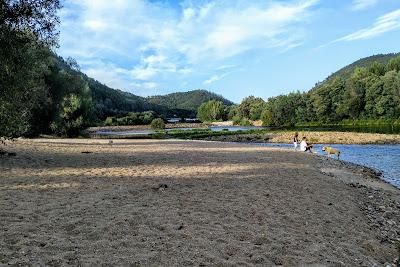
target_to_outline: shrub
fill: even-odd
[[[104,123],[105,126],[113,126],[114,124],[115,121],[116,123],[116,119],[113,117],[107,117]]]
[[[155,118],[157,119],[153,119],[151,123],[151,127],[154,129],[163,129],[165,128],[165,124],[163,120],[160,118]]]
[[[233,124],[234,125],[240,125],[241,121],[241,118],[238,116],[236,116],[232,118]]]
[[[240,125],[243,126],[252,126],[252,123],[246,118],[242,118],[240,122]]]

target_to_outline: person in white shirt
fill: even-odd
[[[312,145],[307,143],[307,138],[305,137],[303,137],[303,139],[301,143],[300,144],[300,151],[307,152],[305,151],[310,151],[308,152],[312,153],[311,148],[314,146]]]

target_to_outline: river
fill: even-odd
[[[395,186],[400,189],[400,145],[348,145],[341,144],[337,145],[328,145],[338,149],[341,151],[340,160],[346,161],[366,166],[377,170],[383,173],[382,179]],[[257,145],[271,147],[276,147],[293,149],[293,145],[291,144],[258,143]],[[314,151],[320,154],[326,154],[322,150],[323,144],[314,145]]]

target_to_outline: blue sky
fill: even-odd
[[[65,2],[61,12],[60,45],[58,52],[62,57],[74,57],[86,74],[109,86],[143,96],[199,89],[205,89],[218,93],[238,103],[249,94],[266,98],[284,93],[307,90],[336,70],[360,58],[375,54],[400,52],[400,0],[394,0],[257,0],[225,0],[217,1],[195,0],[188,1],[156,0],[70,0]]]

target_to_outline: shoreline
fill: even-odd
[[[392,145],[400,144],[400,134],[383,134],[367,133],[345,132],[337,132],[305,131],[298,131],[300,141],[303,136],[307,137],[309,142],[315,144],[343,144],[366,145],[373,145],[371,144],[381,145],[385,144]],[[282,143],[292,143],[291,141],[294,135],[295,131],[270,131],[270,132],[250,134],[241,134],[229,135],[213,136],[202,138],[202,140],[230,142],[237,142]]]
[[[232,142],[250,142],[273,143],[291,143],[295,132],[299,132],[299,140],[305,135],[310,143],[319,144],[357,144],[361,145],[366,144],[400,144],[400,134],[389,134],[367,133],[354,132],[334,131],[320,131],[268,130],[266,129],[237,132],[208,132],[200,133],[195,131],[203,129],[206,130],[209,125],[207,124],[196,123],[192,124],[183,123],[181,124],[167,124],[165,129],[190,128],[194,130],[183,130],[177,135],[169,133],[159,134],[147,134],[149,133],[131,135],[133,134],[122,135],[123,132],[138,131],[138,132],[152,130],[148,125],[132,126],[117,126],[93,127],[86,129],[90,136],[97,138],[106,138],[131,139],[140,138],[140,139],[149,138],[159,139],[166,138],[174,138],[200,140]],[[110,135],[102,136],[95,133],[99,131],[118,132],[118,135]]]
[[[124,131],[147,130],[153,130],[150,125],[122,125],[120,126],[102,126],[90,127],[86,129],[87,132],[91,134],[100,131],[106,131],[113,132]],[[208,124],[198,123],[168,123],[165,125],[165,129],[186,128],[192,128],[197,129],[206,128]]]
[[[278,148],[258,147],[249,144],[180,140],[116,140],[111,144],[105,139],[19,139],[8,148],[17,153],[15,157],[3,157],[0,167],[0,229],[0,246],[4,248],[0,253],[0,263],[20,265],[40,263],[47,265],[53,263],[72,265],[127,265],[131,263],[142,265],[280,265],[291,266],[300,264],[329,265],[381,265],[396,262],[396,242],[400,242],[400,195],[398,190],[377,178],[371,169],[311,154],[303,154]]]

